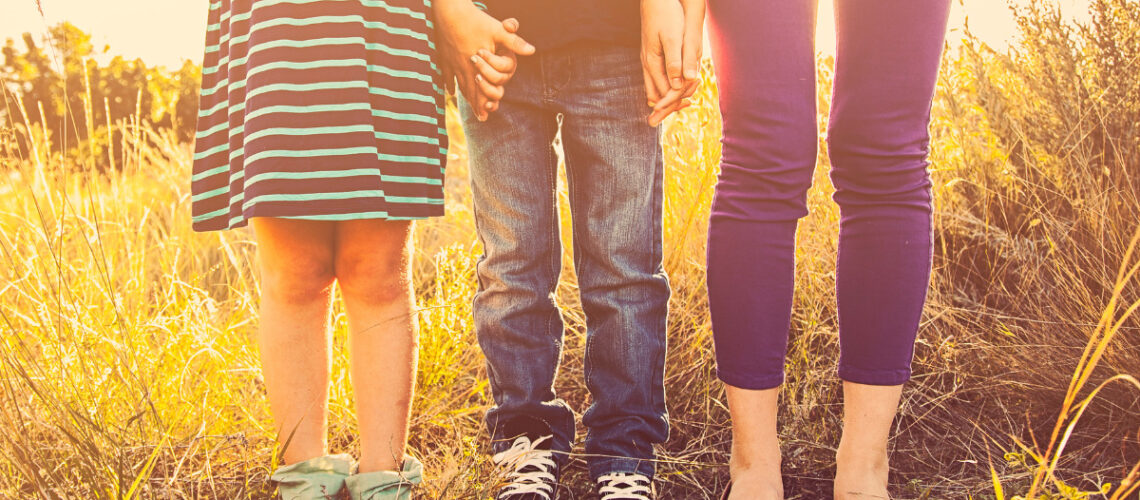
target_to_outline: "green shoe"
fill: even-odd
[[[277,482],[280,500],[332,500],[338,498],[352,469],[352,459],[350,455],[341,454],[318,457],[294,464],[278,468],[271,477],[272,481]]]
[[[380,471],[351,475],[345,481],[351,500],[410,500],[412,496],[412,489],[422,481],[423,471],[422,464],[412,456],[404,455],[403,471]]]

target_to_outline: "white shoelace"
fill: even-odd
[[[553,437],[547,435],[532,442],[527,436],[520,436],[513,443],[511,448],[494,455],[492,459],[494,463],[512,470],[508,475],[509,484],[499,491],[498,498],[502,500],[514,495],[537,494],[548,500],[553,499],[553,489],[555,482],[553,471],[556,467],[552,451],[535,449],[541,443]]]
[[[651,480],[646,476],[634,473],[612,473],[599,477],[601,500],[627,499],[646,500],[652,500]]]

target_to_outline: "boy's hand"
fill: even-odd
[[[689,98],[694,94],[699,83],[700,63],[703,44],[703,26],[705,14],[705,0],[641,0],[643,74],[650,107],[654,108],[648,119],[650,126],[656,126],[673,112],[689,106]]]
[[[456,85],[470,103],[474,114],[481,121],[486,120],[490,112],[496,110],[504,92],[503,87],[513,75],[517,65],[517,55],[532,55],[536,49],[516,34],[518,22],[512,18],[501,22],[474,6],[471,0],[437,0],[432,4],[436,19],[441,69],[449,91]]]

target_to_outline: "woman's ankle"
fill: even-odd
[[[754,464],[750,467],[744,468],[738,466],[730,468],[732,491],[730,498],[734,499],[741,498],[771,500],[781,500],[784,493],[782,475],[779,463],[766,463],[764,464]]]
[[[762,493],[767,497],[772,492],[778,492],[782,496],[783,487],[782,482],[781,457],[779,445],[768,447],[743,449],[734,447],[729,463],[730,476],[736,490],[740,493],[751,490],[755,496]]]
[[[766,472],[779,471],[782,459],[780,446],[777,439],[773,438],[762,443],[743,443],[739,441],[734,441],[729,462],[730,469],[732,473]]]
[[[857,447],[853,445],[847,445],[841,442],[836,454],[837,470],[842,471],[850,470],[865,473],[875,473],[885,477],[889,472],[889,455],[885,448],[874,446]]]
[[[861,499],[889,499],[888,487],[889,471],[889,463],[886,451],[863,449],[845,449],[841,446],[837,454],[837,463],[834,487],[834,498],[838,500]]]
[[[749,476],[766,475],[770,476],[774,475],[778,477],[781,470],[781,465],[779,459],[773,460],[759,460],[753,459],[749,460],[739,459],[734,455],[729,462],[730,475],[734,479],[739,476]]]

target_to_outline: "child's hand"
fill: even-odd
[[[493,53],[485,49],[479,49],[475,55],[470,58],[478,72],[474,77],[482,96],[488,101],[484,106],[489,113],[498,109],[498,103],[503,97],[506,83],[512,78],[517,66],[517,54],[512,50],[499,46],[497,51]],[[502,26],[507,32],[512,34],[517,33],[519,26],[518,20],[512,18],[502,21]]]
[[[705,0],[641,0],[643,74],[650,107],[654,108],[648,119],[650,126],[656,126],[670,114],[689,106],[689,98],[694,94],[699,83],[699,71],[703,42],[703,26],[705,14]]]
[[[517,55],[532,55],[536,49],[516,34],[518,22],[512,18],[501,22],[474,6],[470,0],[438,0],[432,3],[436,19],[441,67],[450,92],[455,84],[469,102],[476,117],[480,120],[486,120],[490,112],[496,110],[504,92],[503,87],[513,75],[516,68]]]

